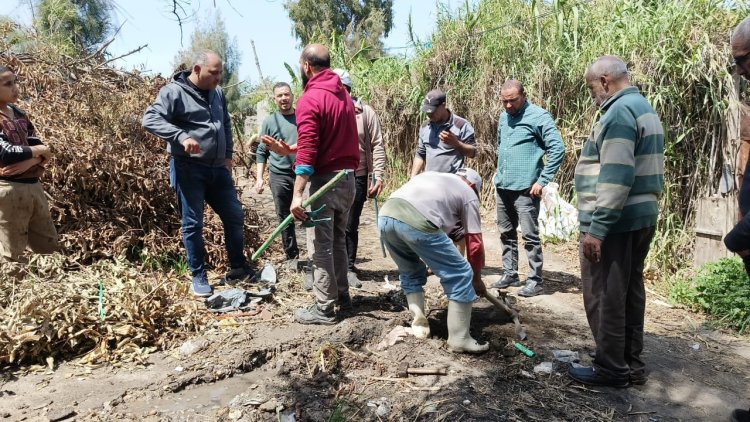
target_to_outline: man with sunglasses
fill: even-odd
[[[746,165],[738,199],[740,211],[743,217],[724,239],[725,244],[729,250],[738,254],[744,262],[746,270],[750,276],[750,181],[750,166]],[[750,78],[750,17],[743,20],[732,32],[730,42],[736,73],[746,79]],[[736,422],[750,422],[750,410],[736,409],[731,413],[731,421]]]

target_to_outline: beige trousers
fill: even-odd
[[[35,253],[48,254],[59,250],[58,236],[50,214],[47,200],[41,183],[22,183],[0,180],[0,261],[24,261],[23,254],[27,246]]]

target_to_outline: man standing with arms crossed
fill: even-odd
[[[531,297],[541,291],[543,258],[538,222],[542,190],[554,177],[564,158],[564,143],[550,113],[528,101],[522,84],[516,80],[508,80],[500,87],[504,110],[499,118],[497,131],[498,153],[497,171],[494,178],[497,204],[497,222],[501,237],[503,265],[503,276],[498,282],[491,284],[491,288],[504,288],[521,285],[518,275],[518,242],[517,229],[520,222],[529,265],[529,273],[524,288],[518,292],[518,296]],[[543,159],[546,153],[547,157],[546,165]]]
[[[19,94],[18,78],[10,68],[0,65],[0,199],[0,258],[0,263],[4,261],[25,262],[23,254],[27,246],[35,253],[46,254],[59,250],[58,237],[50,212],[45,192],[39,180],[52,156],[50,149],[41,142],[32,123],[24,111],[13,104],[18,100]],[[11,269],[12,276],[22,276],[20,272]]]
[[[299,59],[304,92],[297,104],[297,124],[298,136],[295,166],[296,177],[292,202],[290,210],[297,220],[303,221],[308,218],[302,205],[304,190],[309,181],[311,195],[333,178],[339,170],[351,170],[333,188],[311,205],[313,211],[325,204],[325,209],[320,218],[330,217],[331,220],[315,226],[314,255],[314,294],[317,301],[308,308],[299,309],[294,313],[295,321],[305,324],[335,324],[335,303],[343,309],[352,308],[347,277],[348,259],[346,247],[346,227],[355,192],[354,171],[359,167],[359,152],[356,119],[352,100],[336,74],[330,68],[330,56],[327,48],[319,44],[312,44],[305,47]]]
[[[211,296],[213,290],[208,282],[204,261],[203,218],[204,204],[208,203],[222,220],[230,268],[226,276],[227,283],[233,284],[252,277],[254,273],[249,267],[244,252],[244,237],[243,232],[244,214],[236,193],[231,173],[233,148],[231,122],[224,95],[220,87],[223,65],[221,58],[215,52],[203,51],[195,55],[191,70],[176,73],[171,82],[161,89],[155,101],[144,113],[142,124],[146,130],[166,141],[170,158],[170,183],[178,196],[178,206],[182,219],[182,236],[192,277],[192,290],[195,295],[201,297]]]
[[[347,277],[350,287],[361,287],[361,282],[358,278],[354,266],[357,254],[360,217],[367,198],[377,197],[382,192],[384,171],[386,158],[383,140],[379,121],[372,107],[364,103],[358,98],[352,97],[355,109],[358,135],[360,164],[355,173],[355,196],[354,203],[350,212],[346,230],[348,261],[348,270]],[[348,71],[341,69],[333,69],[347,90],[351,95],[352,81]]]
[[[580,229],[580,257],[584,304],[588,320],[596,345],[596,352],[592,367],[571,368],[568,373],[570,377],[582,383],[597,386],[626,387],[647,382],[645,365],[640,356],[642,351],[645,308],[645,290],[643,282],[644,262],[654,235],[658,212],[658,202],[664,185],[664,133],[659,117],[637,88],[631,85],[626,65],[619,57],[603,55],[587,69],[585,76],[587,86],[596,105],[601,108],[601,116],[584,145],[575,172],[575,185],[578,198]]]

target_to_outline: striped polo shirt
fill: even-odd
[[[604,103],[601,108],[602,115],[584,145],[575,170],[575,185],[577,193],[580,227],[581,231],[602,239],[610,233],[621,233],[656,226],[658,211],[658,201],[664,185],[664,131],[659,118],[654,110],[636,87],[629,87],[620,91]]]

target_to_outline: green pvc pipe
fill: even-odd
[[[104,308],[104,292],[103,283],[101,279],[99,281],[98,310],[98,311],[100,319],[103,320],[105,319]]]
[[[527,348],[519,342],[515,342],[514,344],[515,348],[522,352],[522,353],[528,357],[533,357],[535,356],[535,352]]]
[[[309,197],[303,201],[302,206],[304,208],[317,200],[323,195],[332,189],[335,184],[343,177],[351,172],[353,170],[340,170],[338,174]],[[293,220],[294,216],[290,213],[279,225],[272,233],[268,239],[253,253],[251,260],[254,261],[268,248],[273,241]]]

